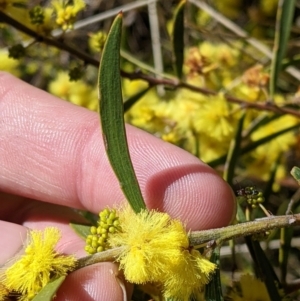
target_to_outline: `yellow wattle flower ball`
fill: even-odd
[[[274,17],[276,15],[278,4],[278,0],[266,0],[262,1],[259,1],[259,7],[262,12],[267,16],[270,17]]]
[[[57,75],[55,79],[49,83],[48,90],[50,93],[61,98],[69,101],[74,104],[85,107],[91,110],[96,111],[98,106],[97,91],[82,80],[71,81],[67,72],[60,71]]]
[[[29,243],[25,249],[25,254],[21,256],[21,258],[16,261],[5,271],[3,285],[11,292],[21,294],[21,300],[32,300],[38,292],[54,277],[64,276],[75,267],[76,261],[75,257],[60,254],[55,251],[55,247],[61,236],[59,229],[50,226],[43,231],[33,230],[28,233]]]
[[[234,282],[233,290],[227,296],[231,299],[229,300],[238,301],[270,301],[270,298],[266,287],[264,283],[260,280],[251,275],[247,274],[243,274],[241,277],[239,282]]]
[[[229,141],[233,137],[234,133],[235,126],[237,122],[237,116],[234,115],[231,107],[221,93],[219,95],[207,97],[207,101],[200,107],[197,113],[197,118],[194,122],[194,126],[197,131],[220,141]]]
[[[98,53],[102,51],[107,37],[107,35],[106,33],[102,31],[99,31],[95,33],[91,33],[89,36],[89,42],[88,40],[90,50],[94,53]]]
[[[205,258],[196,250],[189,246],[189,242],[188,235],[182,223],[178,220],[173,219],[166,213],[144,210],[137,214],[134,213],[131,208],[127,207],[118,212],[121,230],[110,237],[108,242],[112,247],[125,246],[124,250],[117,260],[120,264],[120,268],[124,270],[125,278],[130,282],[138,284],[153,283],[162,288],[164,296],[173,300],[188,300],[188,297],[200,290],[203,286],[209,282],[211,273],[215,270],[216,266]]]
[[[81,11],[86,7],[86,5],[85,1],[81,0],[76,0],[72,1],[72,4],[65,1],[59,0],[52,0],[51,3],[53,7],[56,12],[56,23],[64,30],[71,29],[73,28],[73,24],[75,21],[77,14]]]

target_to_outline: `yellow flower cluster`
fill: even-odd
[[[277,11],[278,4],[278,0],[264,0],[259,2],[259,6],[262,11],[265,15],[269,17],[271,16],[275,16]]]
[[[20,75],[20,71],[18,70],[19,62],[19,61],[9,57],[8,54],[8,52],[2,49],[0,49],[0,59],[1,63],[0,68],[1,71],[5,71],[10,73],[16,76],[18,76]]]
[[[200,154],[200,159],[206,162],[217,158],[226,153],[230,142],[234,135],[237,122],[240,115],[236,110],[234,106],[225,101],[222,94],[214,96],[203,96],[187,90],[183,90],[174,95],[173,99],[164,101],[152,96],[148,95],[139,101],[126,115],[126,119],[129,123],[153,133],[166,141],[176,144],[194,154]]]
[[[72,4],[66,1],[62,0],[52,0],[51,4],[54,8],[56,12],[56,23],[64,30],[71,29],[73,28],[73,24],[75,21],[77,14],[84,9],[86,5],[84,1],[82,0],[76,0],[72,1]]]
[[[240,112],[237,106],[229,103],[225,100],[222,93],[215,96],[207,96],[184,89],[171,93],[170,91],[165,99],[160,99],[152,92],[139,101],[126,115],[127,121],[134,125],[144,129],[169,142],[176,144],[181,147],[198,156],[203,160],[207,162],[217,158],[222,155],[226,154],[231,140],[234,136],[236,124],[240,116]],[[236,68],[238,64],[238,51],[224,44],[215,45],[205,42],[200,45],[187,50],[184,71],[186,75],[187,82],[195,86],[217,89],[223,88],[226,83],[231,82],[233,78],[230,72]],[[124,81],[124,91],[128,90],[129,83]]]
[[[69,101],[77,105],[86,107],[88,109],[96,111],[98,106],[97,90],[86,83],[83,80],[71,81],[67,72],[59,72],[54,80],[49,84],[48,91],[52,94]]]
[[[264,283],[260,280],[248,274],[243,274],[245,275],[242,275],[239,282],[234,282],[234,285],[232,290],[228,295],[229,300],[236,301],[271,301],[266,287]]]
[[[72,256],[65,256],[56,252],[55,247],[61,236],[58,228],[45,228],[45,231],[31,230],[28,236],[29,243],[25,249],[25,254],[6,269],[1,276],[0,297],[3,290],[7,295],[8,293],[20,294],[22,300],[31,300],[50,280],[60,276],[64,276],[75,267],[76,259]]]
[[[210,162],[227,154],[229,149],[230,143],[235,137],[236,130],[242,111],[240,106],[229,102],[224,97],[224,93],[228,92],[233,96],[249,102],[265,102],[269,99],[268,92],[268,84],[269,78],[268,71],[261,65],[255,63],[243,55],[241,43],[235,43],[232,48],[228,44],[203,42],[198,46],[186,50],[185,57],[184,71],[187,83],[199,87],[220,91],[217,95],[209,96],[184,89],[173,92],[168,91],[164,98],[159,97],[152,91],[145,96],[127,112],[126,117],[127,122],[150,132],[166,141],[173,143],[196,155],[205,162]],[[261,146],[243,158],[243,176],[252,175],[264,180],[268,178],[271,169],[278,156],[292,147],[296,142],[295,134],[290,132],[275,139]],[[297,124],[297,120],[287,115],[259,127],[249,137],[249,141],[255,141],[270,134],[275,133],[289,126]],[[262,116],[262,111],[247,109],[244,125],[245,132],[259,121]],[[283,160],[278,169],[276,181],[285,176]],[[132,89],[132,82],[123,81],[123,91],[137,90],[136,86]],[[279,106],[282,102],[282,97],[275,94],[274,99]],[[241,74],[241,61],[248,68]],[[272,114],[264,113],[266,118]],[[271,155],[266,149],[272,149]]]
[[[119,218],[116,213],[115,209],[110,210],[106,208],[99,213],[99,219],[97,223],[97,227],[93,225],[90,229],[90,234],[87,236],[86,241],[85,251],[90,254],[93,254],[97,252],[101,252],[110,248],[108,243],[109,237],[119,230]]]
[[[100,53],[103,49],[105,41],[106,41],[107,35],[106,33],[102,31],[99,31],[95,33],[91,33],[89,36],[89,47],[92,52],[96,53]]]
[[[178,220],[171,219],[168,214],[155,211],[150,211],[144,210],[136,215],[129,206],[118,212],[121,230],[115,233],[109,237],[108,242],[112,247],[125,246],[125,248],[117,260],[120,262],[120,268],[124,270],[125,278],[130,282],[138,284],[153,283],[162,290],[165,298],[172,298],[172,300],[189,300],[189,297],[200,290],[203,286],[209,282],[210,276],[214,271],[216,266],[205,258],[196,250],[189,246],[188,236],[182,223]]]
[[[291,147],[297,143],[297,139],[294,133],[290,131],[275,138],[266,144],[260,146],[253,150],[249,155],[245,157],[245,162],[247,162],[247,169],[244,171],[249,175],[254,176],[266,181],[269,179],[270,174],[273,164],[277,161],[279,156],[287,152]],[[256,141],[263,138],[276,133],[287,128],[298,124],[300,122],[294,117],[289,115],[285,115],[278,118],[261,127],[257,130],[251,135],[251,140]],[[276,174],[276,179],[278,181],[284,177],[286,172],[285,165],[285,159],[283,155]],[[273,189],[278,190],[279,186],[275,184]]]

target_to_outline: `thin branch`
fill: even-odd
[[[163,73],[163,63],[161,46],[160,39],[160,34],[158,17],[157,12],[157,3],[153,2],[148,4],[148,12],[150,27],[152,46],[153,57],[156,74],[160,74]],[[162,86],[157,86],[157,93],[161,96],[165,94],[164,87]],[[162,77],[156,75],[157,79]]]
[[[258,219],[254,221],[239,224],[221,228],[201,231],[195,231],[190,233],[189,238],[191,245],[200,245],[206,242],[214,240],[215,241],[222,241],[222,242],[239,237],[252,235],[257,233],[261,233],[272,230],[280,228],[293,226],[300,225],[300,214],[293,215],[273,216]]]
[[[116,247],[118,248],[111,249],[101,252],[96,253],[92,255],[81,258],[77,261],[77,266],[76,264],[75,270],[77,270],[86,266],[88,266],[96,263],[110,261],[115,261],[117,257],[121,254],[122,251],[124,251],[124,247]]]
[[[255,220],[250,222],[242,223],[221,228],[199,231],[194,231],[189,233],[189,241],[191,246],[195,246],[204,244],[213,241],[217,241],[221,244],[225,241],[244,236],[247,236],[272,230],[280,228],[295,226],[300,225],[300,214],[294,214],[296,215],[272,216]],[[111,249],[88,256],[79,259],[77,265],[76,270],[84,267],[90,265],[100,262],[109,261],[115,261],[125,249],[125,245],[117,248]]]
[[[286,211],[286,214],[288,214],[292,213],[293,209],[298,202],[299,204],[300,198],[300,188],[298,188],[291,198]]]
[[[96,60],[90,56],[85,53],[78,50],[76,48],[69,45],[65,43],[60,39],[53,39],[55,38],[45,36],[27,27],[13,18],[6,14],[2,11],[0,11],[0,22],[4,22],[12,26],[18,30],[24,33],[33,38],[38,42],[41,42],[46,44],[68,52],[73,55],[85,62],[87,64],[94,65],[92,66],[98,67],[100,62]]]

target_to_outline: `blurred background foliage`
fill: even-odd
[[[174,65],[175,57],[173,42],[182,32],[173,30],[176,10],[181,1],[105,0],[60,0],[42,1],[0,0],[0,69],[11,73],[33,85],[75,104],[96,111],[98,107],[97,86],[98,61],[112,20],[119,11],[124,11],[123,39],[121,52],[125,117],[128,122],[186,150],[212,166],[232,185],[236,185],[244,201],[241,205],[248,221],[263,216],[267,213],[284,215],[288,207],[293,213],[300,212],[298,185],[290,175],[291,167],[300,165],[299,104],[300,91],[299,87],[300,73],[299,39],[300,27],[300,1],[293,1],[293,9],[288,13],[292,24],[284,27],[288,29],[283,35],[286,41],[283,58],[278,58],[273,50],[276,45],[276,37],[279,32],[276,22],[284,22],[285,14],[280,20],[278,10],[284,1],[272,0],[209,0],[205,1],[191,0],[184,4],[183,62],[181,75]],[[295,228],[293,240],[289,240],[287,253],[282,253],[278,238],[285,236],[277,231],[266,237],[265,250],[279,276],[285,295],[291,291],[296,292],[300,286],[299,251],[298,232]],[[222,267],[229,277],[222,282],[229,286],[232,270],[236,271],[234,280],[240,272],[252,272],[252,264],[242,250],[243,243],[239,241],[239,249],[233,261],[224,255]],[[241,283],[228,294],[228,300],[246,300],[246,296],[239,298],[244,293]],[[264,212],[252,196],[257,189],[264,192]],[[275,81],[272,77],[273,62],[280,64],[280,71]],[[245,185],[257,188],[241,192]],[[247,300],[271,300],[262,298],[251,297]],[[275,92],[271,87],[271,82],[275,83]],[[249,283],[253,280],[243,277]],[[296,301],[297,292],[292,297]]]

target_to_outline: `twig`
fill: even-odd
[[[97,67],[99,66],[99,61],[69,45],[59,40],[61,39],[53,39],[55,38],[45,36],[27,27],[13,18],[1,11],[0,12],[0,21],[6,23],[10,25],[33,38],[38,42],[41,42],[46,44],[68,52],[73,55],[80,59],[86,63]]]
[[[300,198],[300,188],[298,188],[296,192],[295,192],[291,198],[286,211],[286,214],[291,214],[293,210],[293,209],[298,202],[299,202]]]
[[[148,4],[148,13],[149,17],[150,27],[152,46],[153,57],[156,74],[160,74],[163,73],[163,64],[160,39],[159,25],[157,11],[156,2],[153,2]],[[163,96],[164,94],[164,87],[162,86],[157,86],[157,91],[158,95]],[[155,77],[160,78],[160,75]]]
[[[77,264],[75,270],[77,270],[86,266],[88,266],[96,263],[108,261],[115,261],[115,260],[121,253],[124,249],[124,247],[119,247],[117,248],[111,249],[101,252],[96,253],[92,255],[81,258],[77,261]]]
[[[190,233],[189,238],[191,245],[199,245],[212,240],[218,241],[219,240],[223,242],[232,239],[244,236],[247,236],[272,230],[280,228],[293,226],[300,225],[300,214],[296,214],[294,215],[274,216],[258,219],[254,221],[239,224],[221,228],[201,231],[195,231]]]
[[[191,246],[195,246],[207,243],[211,241],[218,241],[218,243],[222,243],[228,240],[244,236],[247,236],[272,230],[280,228],[300,225],[300,214],[294,214],[296,215],[272,216],[255,220],[250,222],[242,223],[221,228],[199,231],[194,231],[189,233],[189,241]],[[124,246],[112,249],[102,252],[87,256],[78,260],[77,269],[100,262],[109,261],[115,261],[124,250],[125,248]]]

